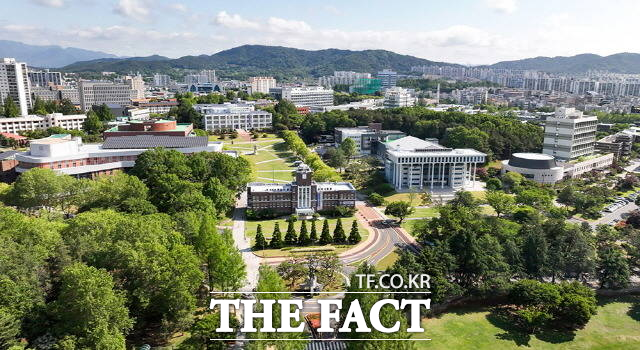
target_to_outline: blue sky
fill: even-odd
[[[357,0],[296,1],[270,0],[256,1],[182,0],[3,0],[4,11],[0,16],[0,38],[20,41],[32,44],[52,44],[98,50],[124,56],[142,56],[157,54],[173,57],[212,53],[244,44],[280,45],[308,49],[340,48],[345,49],[384,49],[434,60],[471,64],[493,63],[497,61],[537,56],[570,55],[589,52],[605,55],[620,52],[640,52],[636,21],[640,16],[640,0],[554,0],[452,0],[448,1],[418,0],[405,1]]]

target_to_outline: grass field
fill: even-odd
[[[399,256],[400,255],[396,252],[398,251],[393,251],[386,256],[381,260],[375,266],[378,271],[383,271],[390,267],[398,260]]]
[[[275,220],[253,221],[247,221],[245,227],[245,235],[250,238],[251,243],[253,246],[258,223],[261,225],[263,234],[268,241],[271,237],[276,223],[278,221],[283,240],[285,236],[288,224],[284,219],[277,219]],[[265,257],[286,255],[296,249],[324,249],[340,253],[352,247],[351,245],[328,245],[324,246],[294,247],[285,248],[278,250],[269,249],[260,251],[258,254]],[[342,222],[346,237],[348,237],[351,228],[352,222],[356,218],[343,218]],[[358,224],[359,230],[362,240],[366,240],[369,232]],[[336,225],[337,219],[328,219],[330,232],[332,235]],[[323,223],[321,219],[316,224],[318,237],[320,236]],[[301,224],[298,220],[295,224],[296,231],[299,235]],[[307,227],[309,234],[311,229],[311,223],[307,221]]]
[[[585,328],[574,333],[563,333],[557,332],[531,336],[517,332],[508,325],[494,319],[488,309],[474,308],[461,308],[434,318],[423,321],[424,333],[414,335],[413,338],[430,338],[432,341],[416,342],[416,349],[505,350],[509,349],[576,350],[588,349],[593,350],[640,349],[640,296],[631,296],[609,299],[601,299],[597,315],[593,316]]]
[[[296,159],[293,154],[282,149],[279,144],[284,141],[281,139],[275,139],[265,142],[254,143],[258,148],[257,154],[247,154],[241,155],[251,163],[252,167],[252,173],[253,181],[262,182],[270,182],[281,183],[293,180],[293,163]],[[233,150],[253,152],[253,144],[241,144],[237,145],[224,145],[228,149]]]

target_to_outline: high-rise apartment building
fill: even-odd
[[[143,79],[140,75],[137,75],[132,77],[130,76],[125,77],[125,82],[129,87],[131,91],[131,99],[145,99],[145,83]]]
[[[32,104],[31,97],[30,84],[28,76],[28,69],[26,63],[18,62],[13,58],[4,58],[0,63],[0,103],[4,103],[5,99],[11,97],[20,110],[20,114],[24,116],[28,115],[28,111]]]
[[[572,161],[584,156],[589,156],[593,154],[596,140],[596,132],[598,121],[597,116],[585,116],[582,112],[573,108],[561,107],[555,110],[555,115],[546,119],[544,136],[543,153],[554,156],[558,160],[565,162]]]
[[[78,87],[81,109],[86,112],[94,105],[111,104],[128,105],[131,101],[132,92],[130,84],[115,84],[111,82],[101,81],[83,81],[81,80]]]
[[[336,85],[349,85],[354,84],[357,80],[362,79],[371,79],[371,73],[364,73],[349,71],[334,71],[334,74],[331,76],[324,76],[319,78],[319,85],[329,88],[332,88]]]
[[[272,77],[250,77],[249,82],[250,94],[257,92],[266,94],[269,93],[269,88],[276,88],[276,79]]]
[[[380,79],[382,89],[385,89],[395,87],[397,83],[398,77],[398,76],[397,72],[387,69],[382,70],[384,71],[379,71],[377,74],[377,78]]]
[[[28,74],[31,86],[34,87],[35,86],[46,87],[50,85],[62,85],[63,79],[62,81],[62,76],[60,72],[52,72],[47,69],[41,71],[29,71]]]
[[[169,76],[165,74],[155,74],[154,77],[154,86],[158,86],[163,87],[169,86],[171,84],[171,80]]]

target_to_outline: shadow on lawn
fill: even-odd
[[[640,322],[640,301],[638,301],[633,304],[632,305],[628,312],[628,315],[633,319]]]
[[[576,335],[574,331],[544,330],[534,334],[529,334],[523,331],[515,325],[514,321],[505,313],[493,310],[485,317],[489,322],[495,326],[505,331],[504,333],[495,334],[497,339],[512,341],[518,346],[528,346],[532,336],[534,336],[538,339],[545,342],[556,344],[573,341]]]

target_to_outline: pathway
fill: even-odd
[[[241,253],[246,266],[247,278],[247,282],[241,291],[252,291],[257,284],[259,267],[262,259],[254,254],[251,249],[250,240],[245,235],[245,211],[247,200],[247,193],[243,192],[237,201],[233,216],[233,237],[237,247]]]

